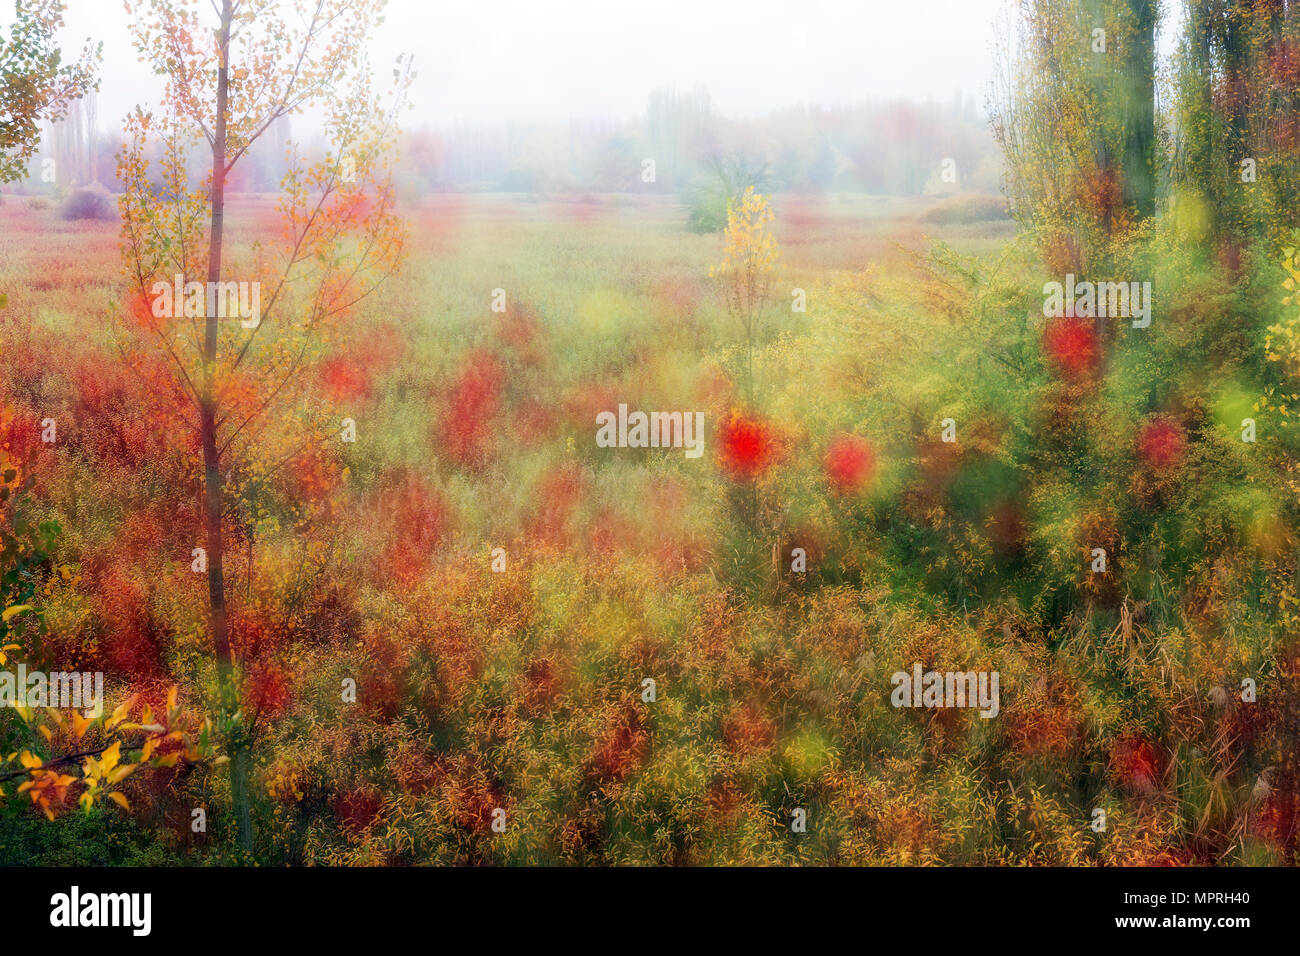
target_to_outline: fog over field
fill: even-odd
[[[989,57],[999,15],[1009,8],[1006,0],[931,0],[923,17],[906,5],[880,2],[849,4],[819,0],[792,6],[781,2],[603,2],[587,0],[558,4],[505,0],[428,3],[418,0],[391,0],[386,21],[367,36],[366,53],[377,68],[385,69],[401,54],[414,54],[421,77],[412,89],[413,110],[407,125],[581,119],[621,120],[640,114],[654,88],[707,86],[720,112],[741,119],[796,105],[851,106],[866,99],[948,100],[959,93],[981,100],[992,69]],[[152,87],[152,71],[138,62],[126,29],[129,19],[120,2],[69,0],[60,42],[70,49],[90,37],[105,43],[100,109],[107,115],[118,117],[139,103],[139,91]],[[4,10],[0,24],[12,21],[12,10]]]

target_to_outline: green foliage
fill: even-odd
[[[16,0],[14,21],[7,37],[0,37],[0,183],[16,181],[25,175],[27,163],[39,145],[41,122],[54,122],[65,116],[70,103],[99,85],[92,71],[100,59],[102,43],[86,47],[77,62],[64,64],[61,51],[54,45],[54,36],[63,23],[63,3],[59,0]]]
[[[1112,241],[1124,241],[1126,234],[1154,211],[1157,143],[1154,109],[1154,29],[1159,7],[1157,0],[1033,0],[1020,8],[1017,57],[1005,48],[992,101],[992,127],[1005,158],[1005,188],[1014,218],[1034,236],[1052,272],[1088,275],[1110,267]]]
[[[1294,51],[1300,39],[1300,20],[1276,4],[1256,4],[1218,0],[1187,0],[1174,67],[1173,82],[1178,126],[1171,172],[1174,200],[1187,206],[1198,227],[1193,234],[1211,246],[1223,241],[1223,253],[1235,259],[1234,245],[1262,238],[1278,243],[1295,224],[1294,210],[1300,199],[1300,144],[1294,134]]]
[[[760,193],[767,192],[769,185],[765,162],[740,152],[724,156],[714,154],[709,158],[703,171],[698,173],[686,190],[685,197],[688,212],[687,229],[696,234],[720,232],[727,227],[729,206],[738,200],[749,187]]]

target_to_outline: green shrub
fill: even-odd
[[[694,233],[718,232],[726,227],[728,207],[731,201],[744,193],[745,189],[752,186],[757,193],[769,192],[771,184],[763,161],[739,154],[727,157],[713,157],[706,165],[705,171],[697,176],[687,188],[685,201],[688,208],[687,228]]]

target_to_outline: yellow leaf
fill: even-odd
[[[129,802],[125,795],[119,792],[111,792],[106,795],[124,810],[129,810],[130,808]]]
[[[113,712],[106,726],[111,730],[124,720],[128,714],[131,707],[136,699],[136,695],[133,695],[116,708]]]
[[[111,746],[105,749],[101,756],[100,761],[104,773],[108,773],[116,766],[120,759],[121,741],[115,741]]]
[[[0,612],[0,620],[7,624],[17,615],[31,609],[30,605],[22,604],[24,605],[17,605],[6,608],[3,612]]]

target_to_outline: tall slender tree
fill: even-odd
[[[1015,215],[1040,241],[1053,270],[1083,273],[1105,267],[1114,242],[1155,212],[1157,172],[1157,116],[1155,98],[1155,31],[1160,15],[1158,0],[1023,0],[1014,37],[1002,51],[1001,65],[990,105],[994,132],[1006,159],[1006,187]]]
[[[1172,177],[1181,201],[1195,204],[1207,226],[1203,237],[1211,244],[1238,247],[1252,239],[1267,237],[1275,240],[1293,224],[1295,206],[1300,202],[1300,60],[1300,6],[1289,0],[1186,0],[1175,74],[1175,107],[1177,119]]]
[[[395,102],[385,110],[371,92],[371,74],[360,44],[382,17],[383,0],[319,0],[291,5],[273,0],[146,0],[128,3],[136,48],[166,80],[161,116],[138,109],[127,121],[128,142],[120,157],[123,257],[133,302],[121,326],[123,354],[132,363],[144,347],[162,356],[186,405],[183,421],[200,456],[208,605],[219,698],[231,761],[231,786],[241,846],[252,848],[248,785],[250,743],[248,722],[238,710],[238,678],[226,589],[226,516],[237,492],[225,478],[234,463],[254,455],[272,410],[312,407],[303,373],[323,348],[331,327],[398,267],[403,247],[387,156],[396,135],[395,111],[412,76],[408,65],[395,69]],[[227,221],[227,180],[253,144],[286,116],[312,108],[324,111],[329,148],[315,163],[291,154],[278,205],[277,236],[252,242],[251,256],[233,256]],[[258,315],[223,316],[218,305],[230,282],[253,284]],[[195,146],[206,149],[206,177],[196,186],[189,181],[188,157]],[[154,139],[162,148],[161,185],[152,183],[146,151]],[[186,294],[184,303],[166,290],[201,281],[202,306]],[[302,431],[306,441],[319,440],[324,430],[320,415]]]
[[[1119,96],[1122,113],[1121,130],[1123,189],[1123,201],[1134,210],[1139,218],[1148,218],[1155,212],[1156,190],[1155,161],[1156,132],[1155,71],[1155,39],[1158,9],[1156,0],[1127,0],[1126,32],[1122,49],[1122,74],[1119,84]]]

